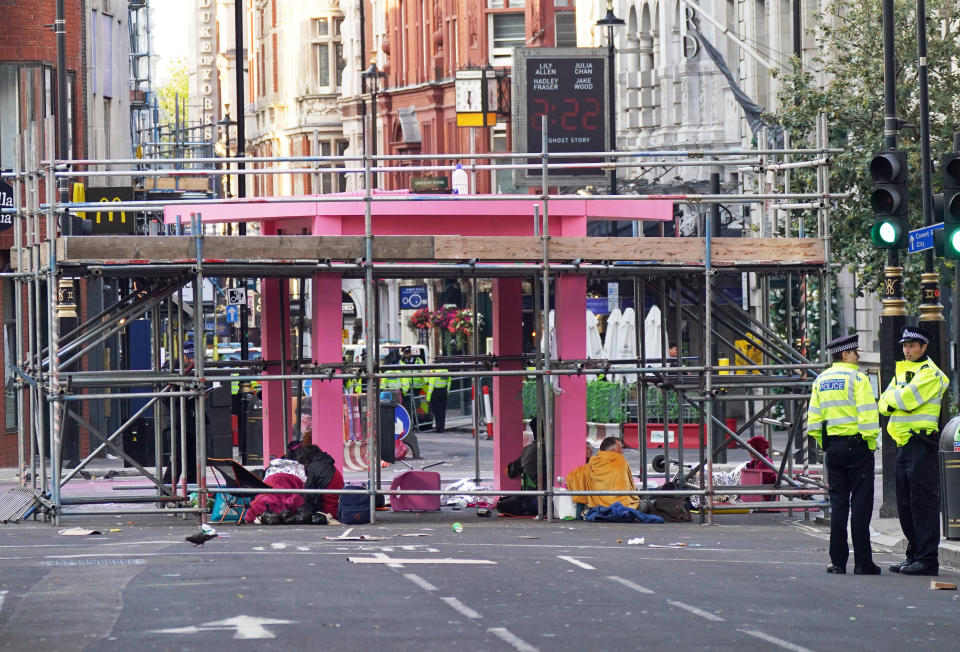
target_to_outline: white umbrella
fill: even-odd
[[[603,358],[608,359],[616,359],[616,343],[622,315],[619,308],[614,308],[608,315],[603,345]]]
[[[589,359],[598,359],[603,358],[603,342],[598,329],[597,318],[590,310],[586,310],[586,357]],[[588,374],[588,380],[594,380],[597,376]]]
[[[656,305],[651,307],[644,321],[644,343],[646,360],[650,360],[655,362],[646,363],[650,366],[661,366],[662,352],[662,321],[660,308]]]
[[[633,308],[629,307],[623,312],[617,334],[615,354],[615,358],[620,359],[633,359],[637,357],[636,346],[636,316]],[[627,374],[620,378],[629,382],[636,382],[636,374]],[[635,366],[632,364],[624,364],[618,366],[623,367]]]

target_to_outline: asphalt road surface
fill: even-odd
[[[16,650],[372,650],[570,650],[697,649],[726,650],[953,649],[960,626],[958,591],[930,590],[930,578],[897,576],[885,570],[899,556],[879,551],[874,558],[885,567],[883,576],[827,575],[826,530],[778,513],[718,516],[718,524],[623,525],[480,518],[468,511],[431,514],[384,514],[377,525],[356,527],[350,534],[376,537],[369,540],[337,539],[346,527],[247,526],[219,528],[227,537],[214,539],[201,548],[183,541],[197,526],[174,516],[74,517],[65,527],[96,523],[103,535],[63,536],[53,526],[32,522],[0,526],[0,648]],[[940,580],[957,582],[957,574],[943,568]],[[461,534],[451,530],[454,519],[464,523]]]

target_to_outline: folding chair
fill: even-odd
[[[270,489],[269,485],[232,459],[207,458],[208,466],[213,469],[219,485],[224,488],[257,489]],[[220,493],[226,503],[226,507],[222,512],[218,524],[222,523],[229,513],[237,514],[238,524],[242,524],[245,513],[254,496],[249,495],[238,495],[227,493]]]

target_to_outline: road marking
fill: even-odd
[[[694,614],[709,620],[717,622],[721,622],[725,620],[723,618],[690,605],[677,601],[668,601],[668,604],[688,611]]]
[[[608,576],[608,579],[619,583],[638,592],[648,594],[653,594],[656,592],[652,590],[640,585],[626,579],[615,576]]]
[[[488,628],[487,631],[496,636],[520,652],[536,652],[539,649],[527,643],[505,628]]]
[[[581,568],[589,570],[596,570],[593,566],[584,562],[582,562],[575,558],[570,556],[558,556],[559,559],[566,561]]]
[[[2,611],[3,604],[4,602],[5,596],[8,592],[4,590],[5,591],[0,591],[0,611]]]
[[[348,557],[347,560],[352,563],[363,564],[372,564],[381,563],[389,565],[422,564],[448,564],[471,565],[494,565],[498,562],[481,559],[460,559],[444,558],[440,559],[418,558],[393,558],[381,553],[371,557]]]
[[[811,652],[810,649],[797,645],[755,630],[747,630],[739,629],[738,631],[755,637],[788,650],[795,652]]]
[[[455,597],[442,597],[441,600],[445,602],[449,606],[460,613],[467,618],[474,619],[480,619],[481,615],[477,612],[464,604]]]
[[[168,634],[194,634],[205,631],[228,630],[236,630],[233,639],[264,639],[275,638],[275,635],[263,625],[275,625],[294,624],[295,621],[279,619],[262,618],[244,615],[239,615],[233,618],[217,621],[213,621],[196,626],[156,630],[153,630],[149,633]]]
[[[413,573],[408,573],[403,576],[425,590],[430,591],[436,591],[439,589],[418,575]]]

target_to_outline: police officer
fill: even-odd
[[[938,422],[941,409],[941,400],[949,385],[948,379],[926,353],[931,337],[927,331],[919,327],[905,327],[900,340],[905,360],[897,361],[895,376],[880,397],[879,405],[880,413],[890,415],[886,430],[898,447],[895,472],[898,517],[907,542],[906,561],[889,566],[891,571],[909,575],[938,575],[938,549],[940,533],[939,518]]]
[[[847,520],[850,515],[850,531],[854,550],[854,574],[879,575],[882,569],[873,562],[868,528],[872,517],[874,493],[874,453],[879,432],[879,420],[877,404],[867,376],[858,370],[858,334],[836,338],[827,344],[834,363],[821,373],[813,383],[807,417],[807,431],[826,452],[826,469],[831,510],[830,557],[832,564],[826,569],[829,574],[845,574],[849,551],[847,539]]]
[[[436,432],[441,433],[445,431],[445,418],[447,405],[448,389],[451,383],[451,378],[447,376],[431,375],[429,378],[426,391],[427,397],[433,417]],[[435,369],[430,373],[434,374],[447,373],[447,369]]]

